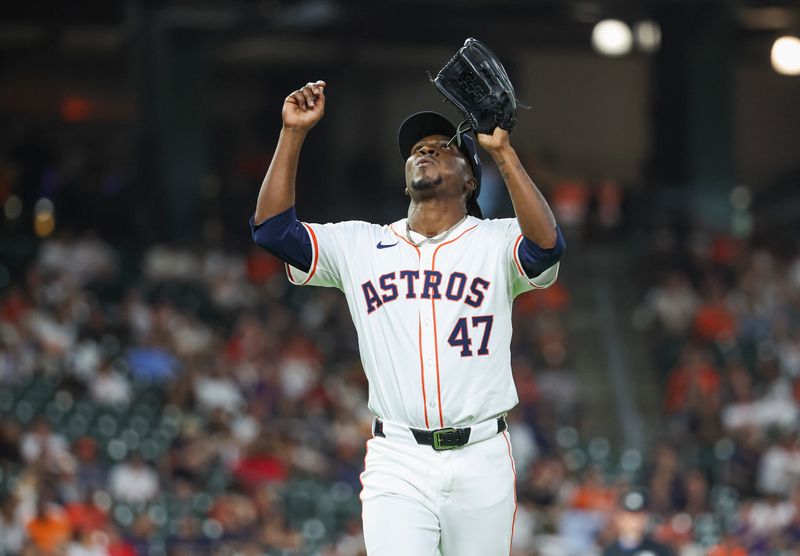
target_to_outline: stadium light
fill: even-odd
[[[637,46],[642,52],[649,53],[653,53],[659,49],[661,40],[661,31],[659,26],[656,22],[649,20],[644,20],[636,23],[633,28],[633,33]]]
[[[633,42],[633,37],[630,27],[622,21],[610,19],[599,21],[595,26],[592,33],[592,46],[601,54],[612,57],[625,55],[630,52]]]
[[[771,52],[771,62],[774,70],[779,73],[785,75],[800,75],[800,39],[793,36],[784,36],[777,39],[774,43]]]

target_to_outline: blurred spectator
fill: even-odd
[[[615,539],[603,552],[603,556],[629,556],[633,554],[651,554],[655,556],[672,556],[673,552],[669,547],[658,542],[651,538],[647,533],[650,515],[646,508],[646,501],[643,492],[636,490],[631,490],[623,495],[618,508],[614,514],[613,522],[615,529]]]
[[[284,482],[289,475],[290,468],[287,464],[285,444],[275,433],[264,435],[250,446],[247,454],[239,461],[234,470],[234,474],[244,485],[256,485],[264,481],[268,482],[273,481]]]
[[[669,335],[675,338],[683,338],[689,330],[695,316],[699,303],[699,297],[692,287],[687,277],[679,271],[672,271],[667,276],[662,285],[651,290],[648,295],[648,304],[654,313],[660,327]]]
[[[734,437],[734,450],[731,458],[728,463],[728,484],[744,497],[754,496],[756,492],[757,475],[763,449],[761,432],[752,426],[738,432]]]
[[[108,552],[105,545],[100,542],[96,533],[86,530],[76,531],[75,539],[66,546],[65,556],[108,556]]]
[[[66,506],[66,511],[73,530],[81,532],[90,532],[100,530],[104,528],[108,521],[108,517],[105,511],[98,506],[95,501],[96,491],[88,491],[85,495],[82,501],[76,501],[71,503]]]
[[[127,462],[116,464],[111,470],[109,478],[109,488],[115,499],[126,502],[145,502],[154,498],[159,491],[159,481],[157,473],[146,463],[140,454],[134,453]]]
[[[91,395],[94,401],[101,405],[116,407],[120,409],[126,408],[130,403],[132,394],[131,385],[125,377],[114,369],[109,362],[100,366],[95,375],[90,381],[89,386]]]
[[[794,378],[800,377],[800,327],[793,332],[787,331],[776,338],[777,343],[776,350],[776,355],[779,362],[781,370],[788,376]]]
[[[796,432],[782,431],[779,441],[767,449],[762,458],[758,474],[758,486],[761,493],[769,495],[783,496],[787,493],[792,491],[793,487],[800,485],[800,441]]]
[[[736,325],[733,314],[726,299],[724,288],[718,280],[710,279],[706,285],[703,297],[704,300],[698,308],[694,322],[694,328],[698,337],[709,342],[728,342],[733,339]]]
[[[745,546],[740,542],[736,540],[734,536],[729,534],[724,536],[720,542],[708,549],[708,556],[748,556],[748,552]]]
[[[170,245],[161,245],[152,246],[147,252],[143,262],[143,275],[154,281],[169,281],[173,280],[190,281],[200,275],[200,262],[193,252]]]
[[[142,346],[131,349],[127,357],[134,380],[146,383],[161,383],[175,378],[179,367],[179,361],[164,345],[164,339],[158,339],[152,332]]]
[[[17,554],[21,552],[27,536],[27,532],[18,515],[18,504],[16,498],[12,495],[7,495],[2,499],[0,499],[0,554],[4,555],[9,554]]]
[[[226,374],[223,361],[211,362],[197,374],[194,380],[194,394],[200,411],[207,414],[217,409],[223,410],[230,414],[237,414],[239,410],[244,408],[244,399],[237,385],[231,377]]]
[[[795,506],[789,501],[784,500],[779,496],[773,496],[745,505],[742,513],[749,533],[754,538],[760,538],[772,536],[788,526],[794,518]]]
[[[757,398],[752,390],[752,378],[743,364],[731,362],[728,367],[728,381],[731,397],[731,401],[722,410],[721,417],[723,425],[731,432],[746,427],[755,427],[765,430],[771,427],[787,428],[793,426],[797,421],[799,413],[796,403],[790,396],[790,392]]]
[[[149,554],[150,550],[150,540],[154,538],[157,530],[156,526],[147,513],[143,512],[135,516],[132,524],[128,529],[126,539],[133,548],[136,554]]]
[[[285,516],[278,515],[273,519],[267,520],[261,524],[259,538],[262,545],[268,550],[291,553],[302,551],[303,541],[303,537],[300,533],[291,529],[286,522]]]
[[[133,545],[121,537],[116,527],[112,525],[106,528],[104,531],[108,536],[108,556],[138,556]]]
[[[574,509],[605,512],[610,510],[614,507],[616,496],[615,491],[606,484],[601,470],[595,466],[585,472],[584,479],[576,489],[573,495],[571,504]]]
[[[248,530],[255,524],[257,517],[257,508],[250,498],[241,493],[235,492],[231,492],[218,496],[215,500],[213,505],[209,511],[209,516],[219,522],[224,532],[230,535],[239,535]]]
[[[685,477],[684,482],[685,501],[684,512],[693,518],[708,512],[712,509],[709,506],[709,486],[706,478],[701,471],[696,469],[688,472]]]
[[[789,545],[794,546],[800,546],[800,485],[796,485],[792,491],[790,500],[792,505],[792,519],[785,529],[784,533]]]
[[[551,205],[560,225],[565,228],[577,228],[585,222],[589,206],[590,191],[585,181],[578,179],[564,179],[557,182],[554,186],[550,200]]]
[[[81,437],[74,442],[73,451],[77,459],[77,466],[76,479],[81,492],[85,492],[96,489],[105,488],[107,480],[107,471],[105,466],[101,465],[97,458],[97,443],[92,437]]]
[[[683,495],[681,488],[683,482],[678,454],[674,446],[661,442],[654,451],[654,460],[650,470],[647,484],[648,490],[648,501],[650,509],[657,513],[666,515],[676,510],[683,505]]]
[[[615,489],[607,485],[601,469],[597,467],[591,467],[584,472],[583,480],[576,486],[571,494],[568,508],[561,513],[558,519],[558,531],[567,550],[574,554],[581,554],[590,552],[595,544],[595,539],[605,526],[609,512],[613,508],[616,495]]]
[[[622,217],[623,190],[618,183],[612,180],[606,179],[599,183],[595,192],[596,202],[596,220],[600,227],[606,229],[613,229],[621,223]]]
[[[21,462],[22,458],[21,449],[21,432],[19,424],[11,420],[2,420],[0,423],[0,467]]]
[[[86,232],[83,236],[73,241],[64,241],[58,238],[44,243],[39,254],[39,261],[40,269],[46,272],[62,276],[69,282],[81,287],[93,280],[113,275],[117,269],[116,255],[110,246],[92,232]]]
[[[673,414],[684,412],[704,407],[716,407],[719,402],[719,397],[721,386],[721,379],[719,374],[712,364],[710,358],[706,352],[698,346],[688,346],[684,349],[679,366],[671,371],[668,381],[664,405],[667,412]]]
[[[56,554],[69,540],[72,532],[68,517],[61,507],[46,500],[47,499],[38,500],[35,517],[27,525],[27,532],[35,546],[42,551],[45,555]]]
[[[24,460],[30,464],[40,464],[53,473],[74,470],[76,462],[68,447],[66,440],[62,435],[52,432],[49,424],[43,419],[39,419],[33,426],[31,431],[23,435],[21,439],[20,450]]]
[[[557,508],[565,496],[564,490],[569,486],[568,473],[563,462],[560,458],[551,456],[537,460],[529,469],[526,480],[522,482],[520,497],[530,500],[538,507],[544,509]]]

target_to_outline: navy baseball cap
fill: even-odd
[[[430,111],[422,111],[411,115],[404,120],[398,131],[398,143],[401,156],[404,161],[408,158],[415,143],[422,138],[433,135],[443,135],[449,138],[455,138],[458,129],[442,114]],[[477,186],[467,205],[469,214],[483,218],[477,202],[481,187],[481,162],[477,152],[477,146],[473,137],[466,132],[461,132],[461,139],[459,149],[466,158],[477,181]],[[453,142],[457,144],[457,139]]]

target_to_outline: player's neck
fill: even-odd
[[[434,237],[451,228],[463,218],[466,212],[462,202],[451,202],[438,199],[431,199],[421,202],[411,202],[408,213],[408,224],[413,231],[428,237]]]

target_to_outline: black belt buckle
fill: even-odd
[[[432,446],[435,451],[444,451],[453,449],[462,446],[460,431],[452,427],[433,430],[432,433]]]

